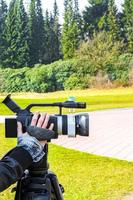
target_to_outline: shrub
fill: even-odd
[[[88,87],[89,77],[79,77],[75,74],[72,74],[65,82],[64,84],[64,88],[69,90],[76,89],[84,89]]]
[[[123,54],[119,56],[117,60],[114,64],[109,66],[107,72],[108,70],[108,73],[110,80],[114,82],[116,85],[117,86],[127,86],[129,81],[129,72],[131,69],[131,62],[132,58],[133,58],[131,54]]]

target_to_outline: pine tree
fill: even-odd
[[[37,46],[35,45],[37,45],[36,40],[36,28],[37,24],[36,19],[35,4],[35,0],[31,0],[29,11],[29,34],[30,38],[29,42],[30,54],[30,65],[35,65],[33,64],[38,63],[38,53],[36,49]]]
[[[18,2],[17,17],[16,15],[17,21],[16,20],[17,37],[16,41],[17,49],[17,58],[16,56],[17,63],[17,67],[20,67],[29,66],[29,46],[28,42],[29,38],[29,33],[27,24],[28,22],[28,18],[26,13],[25,10],[23,3],[23,0],[21,0]]]
[[[6,48],[6,45],[4,37],[4,33],[5,21],[7,13],[7,6],[5,1],[4,0],[0,0],[0,64],[2,65],[3,60],[4,58],[3,59],[4,52]]]
[[[77,23],[78,27],[78,34],[79,40],[83,39],[84,35],[83,24],[83,20],[80,13],[79,8],[79,1],[78,0],[74,0],[74,19]]]
[[[65,59],[73,57],[76,49],[78,48],[79,44],[79,31],[77,22],[74,18],[75,14],[74,16],[73,1],[71,0],[65,0],[64,5],[65,7],[64,20],[62,32],[62,51]]]
[[[84,33],[85,37],[90,38],[92,37],[94,33],[99,31],[100,30],[104,28],[106,31],[106,24],[105,26],[106,20],[106,16],[108,9],[108,1],[110,0],[88,0],[89,6],[87,6],[83,12],[84,28]]]
[[[50,19],[48,10],[46,10],[44,21],[45,35],[45,44],[43,58],[43,63],[47,64],[51,62],[51,49],[50,34]]]
[[[16,19],[17,13],[17,5],[18,1],[16,0],[12,0],[9,7],[5,24],[5,34],[4,32],[6,44],[6,49],[4,53],[4,60],[3,62],[5,66],[13,68],[17,68],[17,64],[16,60],[17,54],[17,48],[16,44],[17,34],[16,23],[17,17]]]
[[[53,40],[54,44],[54,50],[53,61],[57,60],[59,59],[61,54],[60,51],[60,41],[61,33],[59,21],[59,13],[57,4],[56,0],[55,0],[54,4],[53,17],[51,15],[51,26],[52,24],[51,29],[52,32],[53,30],[53,36],[54,36]]]
[[[115,41],[114,42],[117,40],[120,40],[120,29],[118,19],[118,15],[117,8],[115,4],[115,1],[113,0],[109,0],[108,14],[107,18],[109,31],[111,41]]]
[[[37,44],[36,48],[38,56],[38,63],[42,63],[44,51],[45,39],[44,21],[44,18],[42,13],[41,0],[36,0],[36,46]]]
[[[31,0],[30,6],[29,17],[29,24],[30,42],[30,57],[31,65],[37,64],[38,63],[42,63],[44,51],[44,44],[45,38],[44,33],[45,35],[44,28],[44,21],[42,11],[41,4],[41,0]]]
[[[133,53],[133,0],[125,0],[124,2],[123,9],[124,7],[123,14],[123,19],[124,29],[125,35],[125,39],[127,43],[128,51],[131,53]]]

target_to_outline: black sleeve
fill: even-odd
[[[7,188],[12,184],[19,180],[22,176],[25,169],[27,169],[32,163],[32,158],[28,152],[29,151],[27,151],[21,147],[16,147],[4,156],[0,162],[0,192],[1,192]]]

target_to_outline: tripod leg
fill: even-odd
[[[48,171],[48,173],[47,177],[50,179],[53,190],[53,193],[55,197],[53,197],[55,198],[50,200],[64,200],[63,195],[64,190],[62,186],[62,189],[59,183],[56,175],[52,172]]]

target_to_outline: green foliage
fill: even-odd
[[[89,84],[89,79],[86,78],[86,80],[84,77],[80,77],[80,78],[76,75],[78,74],[72,74],[65,82],[64,87],[67,91],[68,88],[69,90],[76,89],[85,89],[87,86],[87,81]]]
[[[16,41],[17,51],[16,60],[16,64],[18,68],[23,67],[29,66],[29,60],[30,62],[29,53],[29,47],[28,45],[29,35],[27,23],[28,23],[28,17],[25,10],[23,3],[23,0],[19,0],[17,6],[17,14],[16,18],[17,18],[16,24],[17,36]]]
[[[5,53],[3,53],[6,46],[5,42],[4,33],[5,25],[5,21],[7,13],[7,6],[5,1],[4,0],[0,0],[0,64],[2,64],[4,59],[3,54]]]
[[[123,15],[123,19],[124,27],[123,27],[125,32],[125,36],[128,48],[128,52],[133,53],[133,0],[125,0],[124,2],[123,9],[124,7]]]
[[[76,15],[75,11],[73,7],[73,0],[69,0],[65,1],[65,7],[64,20],[62,32],[62,48],[63,54],[65,59],[72,58],[74,55],[76,49],[78,48],[79,44],[79,37],[80,31],[79,27],[78,20],[75,19]],[[77,7],[77,2],[76,5]]]
[[[123,43],[121,42],[117,42],[114,44],[110,42],[110,39],[107,32],[103,31],[98,34],[95,34],[93,39],[82,43],[80,48],[77,54],[78,59],[79,57],[83,59],[83,58],[89,62],[91,67],[90,70],[90,71],[92,75],[96,75],[97,74],[99,70],[106,72],[107,68],[107,66],[114,63],[117,59],[121,53],[121,48],[123,47]]]
[[[118,13],[117,8],[115,4],[115,1],[113,0],[109,0],[108,13],[107,19],[109,31],[111,43],[112,41],[114,42],[120,40],[120,29],[118,21],[118,16],[117,18]]]
[[[107,13],[108,9],[108,1],[110,0],[88,0],[89,5],[87,6],[83,12],[84,26],[84,30],[85,38],[92,37],[94,33],[94,32],[98,32],[99,30],[103,29],[103,26],[107,31],[107,27],[105,18],[103,18],[103,16],[105,17]]]
[[[119,86],[127,86],[129,81],[129,73],[131,69],[130,63],[131,64],[133,58],[132,54],[123,54],[119,56],[117,61],[113,64],[115,65],[109,66],[108,71],[108,75],[109,73],[110,80],[115,80],[115,83]]]
[[[55,1],[54,5],[54,9],[53,14],[48,15],[50,14],[49,13],[46,9],[45,20],[44,19],[45,28],[45,47],[44,45],[45,52],[43,56],[43,63],[47,64],[60,59],[61,55],[60,48],[60,42],[61,32],[59,22],[59,16],[58,9],[56,1]]]
[[[7,17],[5,23],[5,33],[4,35],[6,43],[6,48],[4,52],[4,56],[5,60],[3,62],[5,66],[10,66],[12,68],[16,68],[17,66],[16,62],[17,54],[17,43],[16,45],[17,31],[16,27],[17,19],[16,17],[17,13],[17,2],[16,0],[12,0],[10,3],[9,9],[7,15]]]
[[[27,19],[27,15],[23,4],[23,0],[12,0],[10,4],[9,8],[5,22],[4,32],[4,36],[5,44],[3,54],[4,58],[3,63],[4,67],[7,66],[5,67],[17,68],[27,66],[29,65],[29,57],[28,40],[28,36]]]
[[[29,27],[30,39],[29,43],[30,51],[30,59],[31,65],[38,64],[36,63],[41,63],[43,58],[44,50],[45,33],[44,32],[44,21],[42,11],[41,5],[41,1],[39,0],[31,0],[30,4],[29,21]]]

